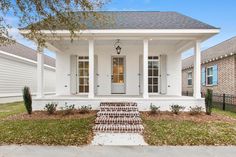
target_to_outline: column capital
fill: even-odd
[[[44,47],[38,45],[37,48],[37,53],[43,54],[44,53],[43,50],[44,52]]]

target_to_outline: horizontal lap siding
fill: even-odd
[[[29,86],[31,90],[32,93],[36,92],[37,86],[37,71],[36,64],[29,63],[23,62],[18,61],[0,57],[0,95],[6,95],[17,94],[21,94],[23,86]],[[55,71],[45,69],[45,73],[44,77],[45,81],[45,92],[54,92],[55,90],[55,80],[56,82],[55,75]]]

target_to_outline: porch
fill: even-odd
[[[58,96],[46,96],[42,98],[37,98],[32,101],[34,101],[33,106],[34,110],[42,110],[47,103],[51,102],[55,102],[57,103],[59,108],[65,106],[65,104],[71,105],[74,104],[76,108],[86,105],[90,105],[94,110],[98,110],[99,108],[100,103],[105,102],[136,102],[140,111],[146,111],[150,110],[150,105],[152,104],[156,106],[159,106],[161,111],[163,111],[170,110],[170,106],[174,104],[177,104],[185,107],[185,111],[188,111],[190,106],[200,106],[204,107],[204,99],[201,98],[197,99],[193,97],[185,96],[163,95],[157,95],[155,96],[153,95],[146,99],[141,96],[130,96],[126,95],[122,96],[118,95],[104,96],[96,96],[95,95],[93,99],[88,99],[87,96],[79,96],[79,97],[75,95],[62,95]]]

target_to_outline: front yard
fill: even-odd
[[[236,113],[226,112],[221,111],[214,109],[212,116],[203,115],[199,115],[191,116],[186,113],[181,113],[180,115],[176,115],[169,113],[161,113],[161,115],[151,115],[147,113],[143,113],[142,116],[145,129],[144,136],[147,143],[151,145],[236,145],[236,118],[235,120]]]
[[[16,103],[0,105],[0,145],[5,144],[34,144],[57,145],[84,145],[90,143],[93,137],[92,132],[92,127],[94,122],[95,116],[95,112],[85,115],[78,115],[77,113],[72,117],[69,115],[62,115],[58,114],[54,115],[44,115],[38,112],[34,112],[31,116],[26,115],[23,104],[19,102],[20,103]]]
[[[45,112],[34,112],[30,117],[26,112],[22,102],[0,105],[0,145],[7,144],[33,144],[56,145],[82,145],[89,144],[93,137],[92,128],[94,123],[96,112],[92,112],[85,114],[73,113],[75,114],[63,115],[60,111],[52,115],[49,115]],[[144,137],[146,142],[151,145],[236,145],[236,113],[225,112],[214,108],[212,117],[204,114],[191,116],[187,113],[181,113],[179,116],[169,112],[154,115],[146,112],[142,114],[143,124],[145,128]]]

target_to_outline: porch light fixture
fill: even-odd
[[[115,48],[118,55],[121,53],[121,46],[120,39],[117,39],[114,45]]]

